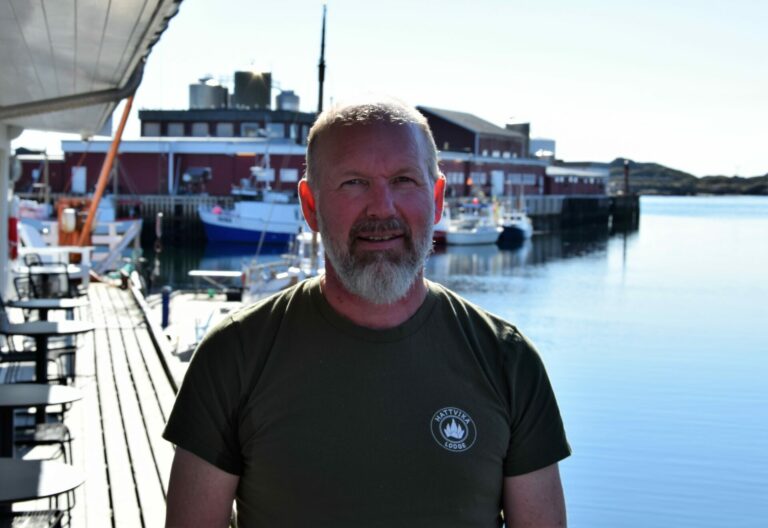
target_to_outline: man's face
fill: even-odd
[[[346,289],[374,304],[390,304],[404,297],[420,273],[431,248],[436,202],[434,187],[429,175],[421,132],[412,125],[373,124],[361,126],[340,126],[333,128],[320,138],[317,159],[320,171],[316,176],[315,193],[318,224],[328,260]]]

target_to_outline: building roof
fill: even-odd
[[[177,11],[181,0],[148,0],[141,2],[105,2],[101,0],[73,0],[52,2],[0,2],[0,113],[0,123],[27,128],[91,135],[102,129],[119,101],[132,93],[140,82],[144,62],[152,47]]]
[[[518,139],[524,139],[524,135],[516,131],[505,129],[471,114],[457,111],[434,108],[435,107],[418,106],[417,109],[434,115],[477,134],[503,136]]]
[[[141,138],[121,141],[118,152],[122,154],[132,153],[145,154],[166,154],[170,152],[182,154],[215,154],[236,155],[257,153],[261,154],[268,153],[272,155],[290,155],[305,156],[306,146],[298,145],[289,140],[280,140],[260,138],[195,138],[191,137],[175,138],[159,138]],[[66,154],[87,152],[92,153],[104,153],[108,151],[112,141],[106,140],[78,141],[73,140],[62,140],[62,151]]]
[[[577,166],[546,166],[546,172],[547,176],[562,176],[604,178],[609,178],[609,169],[606,167],[593,166],[595,167]]]
[[[227,109],[199,109],[177,110],[165,110],[145,109],[139,111],[139,118],[143,121],[237,121],[262,120],[266,119],[273,122],[295,122],[311,124],[315,121],[316,114],[286,110],[254,109],[246,110],[229,108]]]

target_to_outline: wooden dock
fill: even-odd
[[[85,473],[85,483],[75,491],[75,505],[72,511],[71,527],[147,527],[162,526],[164,522],[167,489],[174,448],[160,436],[175,399],[173,384],[168,377],[145,324],[144,316],[130,291],[106,284],[92,283],[89,288],[89,305],[80,309],[76,317],[94,322],[97,330],[86,338],[77,354],[75,386],[83,392],[83,399],[75,403],[66,415],[65,421],[73,436],[73,465]],[[47,507],[47,502],[17,504],[16,509],[25,510]],[[25,458],[38,458],[40,447],[23,454]]]

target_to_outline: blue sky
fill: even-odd
[[[473,113],[501,126],[512,121],[530,121],[533,136],[556,139],[558,157],[569,160],[609,161],[617,157],[657,162],[701,176],[715,174],[751,176],[768,173],[768,2],[757,0],[710,1],[538,0],[391,0],[384,2],[329,0],[328,7],[326,102],[370,91],[398,96],[409,102]],[[238,69],[272,70],[277,86],[300,94],[302,110],[313,111],[317,104],[317,73],[322,5],[320,0],[245,1],[183,0],[180,11],[151,54],[143,82],[136,96],[135,108],[186,108],[189,84],[206,74],[225,78]],[[138,137],[139,129],[135,110],[125,137]],[[33,143],[37,134],[27,133],[16,145]]]

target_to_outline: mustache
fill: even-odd
[[[350,231],[350,238],[355,238],[361,233],[373,234],[391,231],[403,231],[406,237],[410,237],[411,233],[408,225],[401,220],[395,217],[391,217],[383,220],[369,219],[361,220],[353,225]]]

